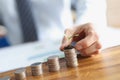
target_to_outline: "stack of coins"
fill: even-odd
[[[48,62],[47,60],[49,71],[51,72],[55,72],[60,70],[59,57],[54,55],[55,56],[52,56],[48,57]]]
[[[38,76],[42,74],[43,74],[42,65],[42,63],[40,62],[38,62],[31,65],[31,71],[33,76]]]
[[[65,49],[64,51],[66,63],[68,67],[77,67],[78,65],[77,55],[74,48],[70,49]]]
[[[25,68],[21,68],[17,70],[16,70],[14,74],[15,74],[15,79],[18,80],[22,80],[26,79],[26,69]]]
[[[10,80],[10,77],[9,76],[5,76],[7,77],[0,78],[0,80]]]

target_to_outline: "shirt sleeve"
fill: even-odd
[[[76,20],[75,24],[77,25],[87,23],[89,22],[94,24],[97,25],[102,24],[106,25],[106,1],[104,0],[77,0],[77,2],[75,6],[76,8]]]

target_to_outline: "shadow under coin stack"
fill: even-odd
[[[15,80],[25,80],[26,78],[26,69],[25,68],[21,68],[17,70],[16,70],[14,74],[15,74]]]
[[[65,49],[64,51],[66,63],[68,67],[77,67],[78,65],[77,55],[74,48],[70,49]]]
[[[43,74],[42,65],[42,63],[40,62],[36,63],[35,63],[31,65],[31,71],[33,76],[39,76],[39,75]]]
[[[5,76],[7,77],[0,78],[0,80],[10,80],[10,77],[9,76]]]
[[[48,57],[48,62],[47,60],[49,71],[52,72],[59,71],[60,70],[59,57],[57,56],[52,56]]]

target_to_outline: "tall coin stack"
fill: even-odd
[[[18,80],[22,80],[26,79],[26,69],[22,68],[21,68],[17,70],[16,70],[14,74],[15,74],[15,79]]]
[[[77,67],[78,65],[77,55],[74,48],[70,49],[65,49],[64,51],[66,63],[68,67]]]
[[[52,72],[59,71],[60,70],[59,57],[57,56],[52,56],[48,57],[48,62],[47,60],[49,71]]]
[[[39,75],[43,74],[42,65],[42,63],[40,62],[36,63],[35,63],[31,65],[31,71],[33,76],[39,76]]]

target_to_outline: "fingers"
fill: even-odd
[[[76,49],[79,50],[87,48],[97,41],[98,39],[98,38],[97,34],[93,31],[91,29],[91,33],[90,31],[89,34],[83,39],[77,42],[75,46]]]
[[[83,49],[81,50],[82,54],[81,55],[85,56],[89,56],[95,54],[97,54],[98,53],[100,48],[101,48],[101,45],[99,41],[97,41],[89,47],[85,49]]]
[[[62,52],[66,46],[67,47],[70,43],[71,45],[71,42],[72,40],[68,38],[73,34],[73,30],[71,29],[66,29],[64,33],[65,33],[65,37],[64,35],[60,49]]]
[[[67,29],[65,32],[66,36],[64,36],[61,47],[60,48],[61,51],[63,51],[65,47],[66,47],[71,44],[72,40],[73,41],[77,42],[75,46],[74,46],[76,50],[77,50],[82,53],[80,54],[83,56],[92,56],[90,55],[99,53],[99,49],[101,48],[101,43],[100,45],[99,39],[97,34],[93,28],[93,25],[89,23],[87,24],[86,24],[79,26],[75,27],[72,29]],[[68,37],[72,35],[75,35],[78,34],[78,36],[72,36],[72,39],[69,40]]]
[[[101,48],[101,45],[98,41],[94,43],[94,44],[89,47],[85,49],[84,48],[84,53],[88,54],[96,52],[97,50]]]
[[[91,56],[92,54],[99,53],[99,49],[101,48],[101,45],[99,41],[98,42],[99,39],[97,34],[93,28],[92,26],[94,25],[91,24],[87,24],[83,25],[84,26],[80,29],[85,33],[85,37],[77,42],[75,46],[76,49],[80,52],[81,52],[81,55],[84,56]]]
[[[60,49],[62,51],[64,50],[64,46],[65,48],[68,44],[67,45],[67,41],[66,37],[63,37],[62,43]]]

